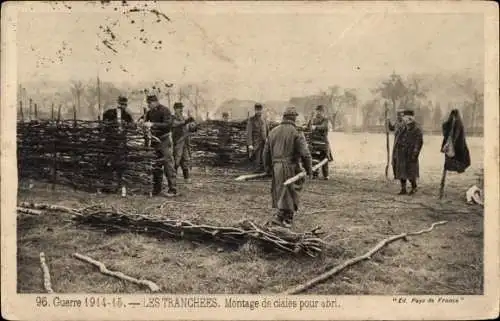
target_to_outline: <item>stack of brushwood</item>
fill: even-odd
[[[118,191],[121,186],[126,186],[129,192],[148,192],[151,187],[152,172],[155,162],[155,150],[145,144],[146,133],[143,128],[134,124],[130,125],[105,124],[98,121],[64,120],[59,121],[35,121],[19,122],[17,128],[18,173],[20,178],[29,178],[59,184],[72,186],[76,189],[91,191],[102,190]],[[230,167],[245,170],[249,167],[246,137],[246,121],[238,122],[226,122],[211,120],[199,124],[197,131],[191,134],[190,139],[193,165],[203,167]],[[224,154],[227,156],[222,163],[220,156]],[[271,129],[278,124],[271,123]],[[305,132],[307,140],[309,134]]]
[[[321,253],[325,244],[320,237],[319,227],[307,233],[296,233],[289,230],[277,227],[264,227],[247,220],[240,222],[236,225],[227,227],[210,225],[199,222],[170,218],[160,215],[124,213],[117,210],[97,205],[80,210],[75,210],[73,218],[77,223],[96,229],[104,230],[109,233],[124,232],[130,232],[144,234],[156,237],[182,238],[190,240],[211,241],[224,244],[230,247],[237,248],[250,241],[266,250],[277,250],[299,254],[305,254],[313,257]]]

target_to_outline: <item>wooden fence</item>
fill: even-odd
[[[27,122],[17,122],[17,155],[19,179],[30,179],[52,183],[52,186],[59,185],[71,186],[76,189],[94,192],[99,189],[116,191],[120,186],[126,186],[128,191],[134,193],[149,193],[152,185],[152,172],[156,157],[154,149],[145,143],[147,134],[142,128],[136,125],[121,125],[121,129],[95,121],[67,120],[58,121],[48,120],[34,120]],[[198,130],[190,136],[192,166],[198,167],[229,167],[243,170],[248,169],[249,162],[246,141],[246,122],[223,122],[216,119],[198,124]],[[220,134],[223,129],[231,136],[228,146],[221,146]],[[223,160],[220,156],[223,150],[227,152],[227,158]],[[305,135],[309,142],[309,134],[306,130]],[[278,123],[272,123],[273,128]]]

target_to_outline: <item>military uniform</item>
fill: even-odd
[[[251,146],[254,150],[250,150],[250,159],[255,171],[264,172],[264,167],[262,157],[263,150],[265,142],[269,132],[269,127],[267,121],[262,117],[261,112],[263,108],[261,104],[256,104],[255,107],[256,114],[248,119],[247,126],[247,146]]]
[[[124,186],[123,175],[126,169],[127,161],[127,152],[126,143],[127,141],[126,132],[120,129],[119,122],[125,125],[133,123],[133,119],[126,109],[128,101],[126,97],[120,96],[118,98],[118,107],[110,109],[104,112],[103,117],[104,126],[103,128],[103,132],[105,139],[105,144],[113,149],[113,152],[106,158],[103,171],[103,179],[106,186],[103,190],[110,192],[116,192],[116,188],[119,186]],[[118,185],[114,186],[116,182]]]
[[[290,227],[293,221],[294,213],[299,209],[299,198],[298,193],[304,181],[294,184],[285,187],[283,182],[301,172],[301,162],[308,175],[312,175],[312,158],[303,133],[299,132],[296,127],[295,122],[297,115],[295,108],[287,108],[283,116],[283,121],[271,131],[264,147],[263,155],[264,165],[267,173],[271,174],[272,178],[271,192],[272,198],[272,207],[278,209],[278,211],[275,223]]]
[[[145,120],[152,123],[151,134],[160,140],[152,139],[151,145],[155,150],[157,158],[154,163],[153,174],[153,194],[156,195],[160,194],[162,190],[163,175],[166,176],[169,188],[168,189],[168,196],[177,194],[176,177],[176,173],[174,169],[173,149],[173,145],[171,133],[172,130],[173,116],[168,108],[158,103],[158,100],[155,94],[147,97],[148,104],[151,106],[145,116]]]
[[[311,119],[311,145],[314,152],[312,157],[319,162],[326,158],[327,158],[330,163],[333,159],[329,142],[328,135],[328,119],[324,116],[318,113],[315,118]],[[329,164],[327,163],[321,167],[322,174],[325,180],[329,178]],[[315,109],[320,112],[324,111],[322,104]],[[313,173],[314,178],[318,176],[318,170]]]
[[[182,115],[182,111],[183,107],[182,103],[174,103],[174,110],[180,110],[180,114],[174,114],[173,119],[173,123],[172,134],[174,149],[174,161],[175,163],[174,167],[176,174],[180,166],[183,173],[184,180],[189,180],[190,158],[190,133],[196,130],[196,125],[195,120],[191,117],[186,118]]]
[[[221,151],[219,154],[219,158],[220,166],[224,167],[229,165],[230,160],[231,146],[231,128],[228,123],[227,124],[229,115],[226,111],[222,114],[224,122],[221,126],[219,130],[218,135],[219,146],[221,146]],[[227,169],[225,169],[224,173],[227,174]]]
[[[423,133],[420,125],[413,120],[414,112],[410,110],[403,111],[404,123],[399,124],[395,129],[395,138],[392,157],[392,163],[394,179],[400,180],[401,186],[400,194],[406,194],[406,186],[407,180],[409,180],[412,188],[409,194],[414,194],[417,190],[417,180],[419,177],[419,159],[418,159],[423,143]]]

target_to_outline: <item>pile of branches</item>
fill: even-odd
[[[239,247],[250,241],[266,250],[275,250],[292,253],[299,255],[304,254],[314,257],[321,253],[325,244],[320,237],[319,227],[307,233],[295,233],[287,229],[276,227],[259,226],[251,221],[245,220],[240,222],[236,225],[227,227],[210,225],[198,222],[183,220],[156,215],[125,213],[97,205],[74,212],[73,219],[80,224],[109,232],[130,232],[149,235],[160,238],[165,237],[202,241],[211,241],[227,245],[234,248]]]
[[[57,121],[35,121],[19,122],[17,128],[18,173],[21,178],[28,178],[71,186],[77,189],[90,191],[105,190],[118,191],[121,186],[126,186],[129,192],[146,191],[151,190],[152,171],[156,161],[155,152],[146,142],[147,134],[142,127],[135,124],[118,126],[96,121],[68,120]],[[206,167],[228,167],[246,170],[249,166],[246,133],[246,121],[238,122],[226,122],[215,120],[210,120],[199,124],[197,131],[191,134],[190,138],[192,162],[195,166]],[[271,123],[271,129],[279,123]],[[305,135],[308,140],[309,134],[306,130]]]

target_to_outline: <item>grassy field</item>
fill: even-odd
[[[114,292],[133,293],[147,292],[144,288],[101,274],[92,266],[72,258],[71,253],[78,252],[101,261],[111,269],[136,277],[154,281],[167,293],[278,293],[308,280],[322,272],[350,258],[363,254],[383,239],[391,235],[428,228],[435,221],[448,220],[447,224],[438,226],[430,233],[392,243],[368,261],[359,263],[305,293],[312,294],[481,294],[483,290],[483,210],[478,206],[465,204],[464,195],[467,188],[476,183],[475,172],[482,167],[482,139],[474,138],[468,140],[474,163],[466,173],[449,175],[444,200],[437,199],[442,162],[439,137],[426,137],[421,159],[421,188],[415,196],[398,196],[399,183],[385,180],[385,141],[383,135],[376,135],[332,133],[331,141],[335,156],[330,181],[309,181],[301,194],[302,207],[297,215],[294,230],[305,230],[320,225],[326,233],[325,238],[335,250],[319,258],[294,257],[290,255],[262,253],[246,247],[235,251],[220,248],[214,244],[171,239],[157,239],[131,233],[112,235],[75,226],[64,214],[48,213],[41,216],[18,215],[18,292],[34,293],[43,291],[43,280],[39,262],[39,252],[45,252],[52,277],[54,291],[72,293],[110,293]],[[231,225],[244,218],[263,223],[274,213],[270,206],[270,181],[235,182],[232,178],[196,172],[192,184],[180,186],[181,195],[176,200],[139,196],[121,197],[114,195],[95,195],[58,187],[55,192],[40,183],[29,189],[20,183],[18,201],[32,201],[78,207],[100,202],[141,211],[154,205],[164,204],[165,215],[181,218],[197,217],[218,224]]]

